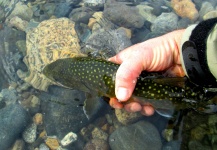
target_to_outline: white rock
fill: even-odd
[[[77,134],[73,133],[74,132],[69,132],[61,141],[62,146],[66,146],[73,142],[75,142],[77,139]]]

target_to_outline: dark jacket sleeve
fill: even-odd
[[[180,48],[182,66],[183,66],[185,73],[194,83],[207,87],[217,87],[217,33],[217,18],[213,18],[215,19],[210,19],[202,22],[196,25],[193,25],[187,28],[184,33],[183,36],[181,44],[181,50]]]

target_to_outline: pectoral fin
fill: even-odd
[[[86,97],[83,108],[85,114],[88,119],[91,120],[95,118],[100,114],[103,114],[101,113],[100,113],[105,106],[106,105],[107,105],[105,101],[101,99],[103,98],[96,95],[97,94],[92,94],[86,93],[85,95]]]
[[[129,102],[134,102],[132,101],[140,103],[142,105],[150,105],[154,107],[156,111],[156,112],[162,116],[167,117],[167,118],[172,117],[173,113],[174,113],[175,107],[171,101],[172,100],[162,99],[164,100],[153,99],[149,99],[141,97],[135,96],[133,96],[131,97]]]

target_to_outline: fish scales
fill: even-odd
[[[90,93],[94,91],[100,96],[115,97],[115,76],[119,65],[112,62],[107,61],[103,59],[99,59],[88,57],[76,57],[72,58],[60,59],[48,65],[44,68],[43,72],[48,78],[65,86],[70,88],[74,88],[78,89],[80,88],[80,84],[85,86],[89,91]],[[177,86],[173,86],[165,84],[161,84],[155,81],[155,78],[152,78],[139,76],[133,93],[133,97],[139,97],[139,103],[144,104],[142,99],[146,99],[145,104],[150,103],[158,107],[162,107],[161,105],[169,102],[164,100],[168,100],[173,101],[174,104],[184,105],[184,107],[194,107],[196,101],[203,99],[205,94],[202,90],[194,90],[198,87],[190,87],[186,86],[182,87]],[[74,82],[79,82],[79,85],[77,87],[73,86]],[[155,105],[156,101],[161,101],[163,102]],[[190,99],[190,101],[186,101],[185,99]]]

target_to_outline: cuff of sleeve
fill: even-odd
[[[207,58],[208,66],[210,70],[210,71],[215,78],[217,79],[217,25],[215,25],[215,26],[212,30],[208,37],[207,42]]]
[[[189,26],[185,31],[182,38],[180,45],[180,50],[181,64],[185,73],[186,76],[189,77],[187,73],[186,68],[184,64],[183,56],[182,51],[182,46],[187,40],[188,42],[191,35],[193,29],[194,31],[194,28],[198,25],[196,24],[193,25]]]
[[[210,34],[217,22],[217,18],[213,19],[210,19],[202,22],[197,25],[193,25],[187,28],[183,36],[181,44],[182,44],[182,48],[180,53],[181,55],[181,62],[185,72],[191,81],[198,85],[200,85],[206,87],[217,87],[216,77],[215,77],[213,73],[210,69],[211,64],[208,65],[208,61],[209,61],[213,58],[209,59],[207,54],[212,55],[207,51],[210,51],[207,41],[208,37],[209,38]],[[215,50],[216,53],[216,46],[213,51]]]

